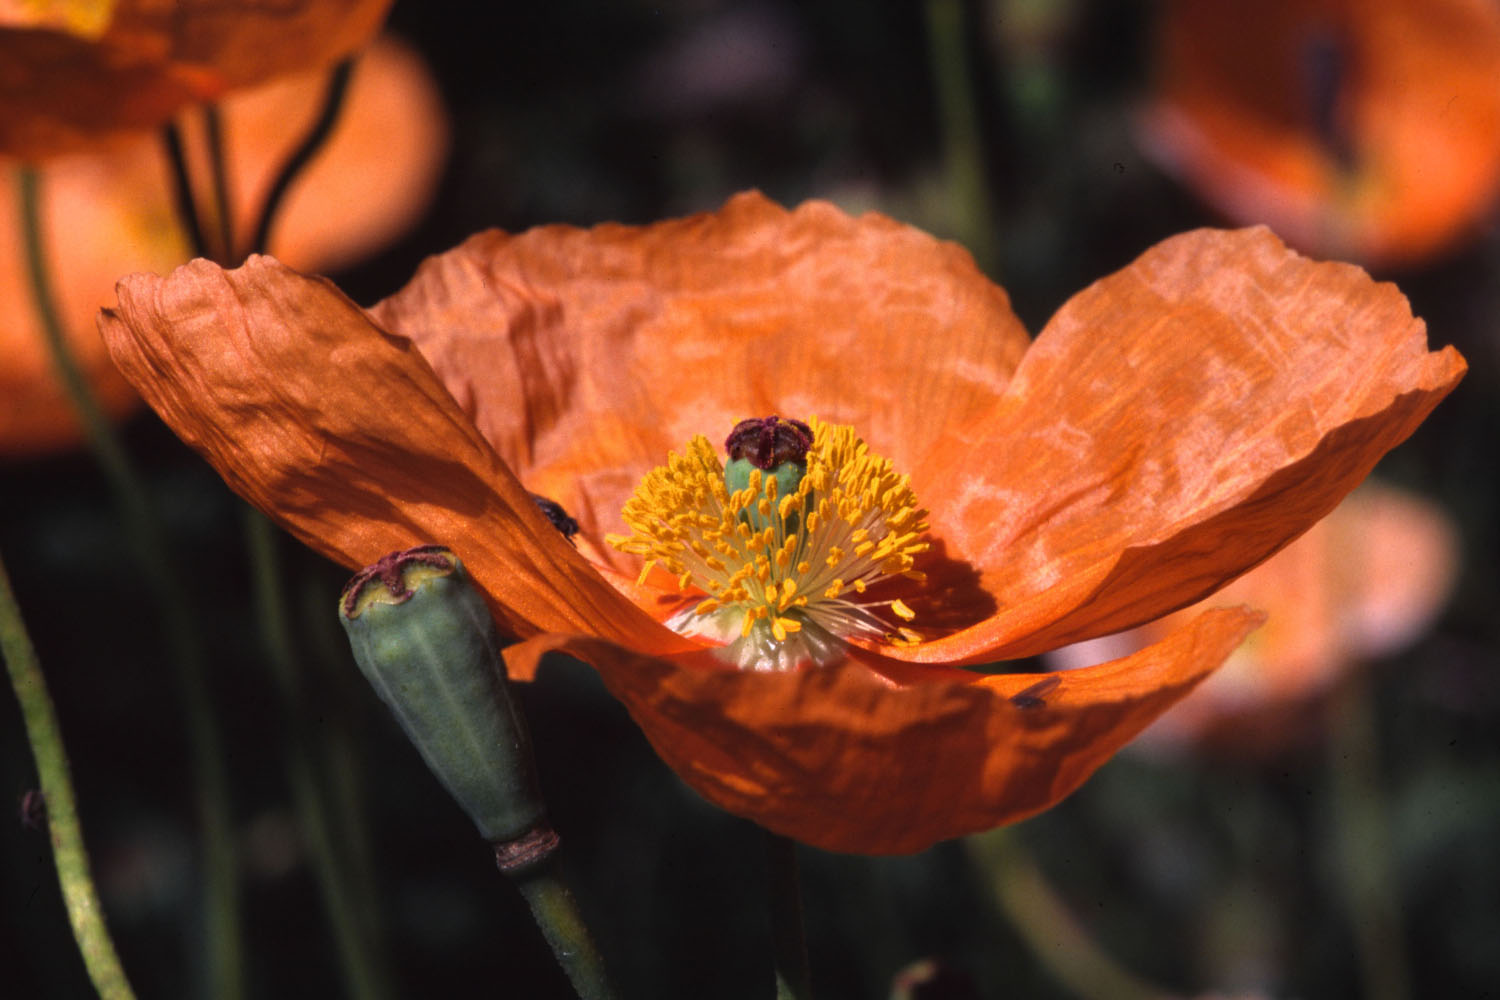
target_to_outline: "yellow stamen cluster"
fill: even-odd
[[[806,472],[793,492],[780,496],[776,477],[752,469],[747,488],[729,493],[721,461],[708,440],[700,435],[646,476],[624,508],[623,517],[632,534],[607,538],[618,550],[643,556],[642,581],[658,565],[677,577],[680,588],[696,587],[709,596],[671,623],[684,633],[717,636],[730,645],[743,667],[780,668],[828,658],[846,637],[860,637],[906,644],[920,642],[920,635],[875,614],[882,607],[904,622],[915,616],[903,600],[862,599],[869,586],[891,577],[923,578],[913,567],[915,556],[926,550],[926,512],[919,507],[906,476],[898,475],[888,460],[871,454],[852,428],[811,419],[814,441],[806,456]]]

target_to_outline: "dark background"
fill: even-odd
[[[1129,118],[1150,80],[1151,4],[1078,4],[1043,44],[1017,50],[1001,3],[964,8],[988,207],[954,204],[922,3],[559,2],[487,6],[401,0],[390,24],[427,53],[453,115],[454,154],[430,214],[402,243],[336,281],[366,305],[398,289],[420,260],[485,227],[648,220],[715,207],[734,191],[756,186],[783,204],[823,196],[970,241],[1033,331],[1072,293],[1169,234],[1220,220],[1139,156]],[[1334,753],[1317,733],[1268,760],[1205,754],[1163,759],[1123,753],[1067,802],[1013,830],[1095,942],[1135,973],[1181,994],[1257,989],[1267,996],[1366,996],[1341,882]],[[1394,275],[1439,344],[1456,343],[1472,365],[1465,383],[1379,472],[1443,505],[1457,518],[1466,560],[1458,592],[1431,633],[1407,652],[1371,667],[1377,759],[1414,996],[1480,997],[1500,982],[1500,767],[1496,516],[1496,296],[1500,236],[1491,224],[1467,247]],[[160,618],[141,582],[104,480],[83,452],[0,467],[0,542],[60,712],[97,877],[126,967],[141,997],[199,997],[201,941],[191,771],[177,687],[163,655]],[[701,802],[665,768],[585,666],[559,662],[519,693],[531,720],[543,786],[566,847],[566,867],[624,997],[766,997],[771,989],[762,846],[756,829]],[[361,820],[336,849],[370,853],[376,923],[395,996],[569,996],[518,895],[495,873],[486,847],[434,782],[353,669],[331,611],[345,573],[283,539],[284,580],[304,665],[300,681],[311,733],[335,759]],[[212,699],[228,750],[254,996],[337,997],[343,989],[332,935],[293,808],[287,769],[289,714],[260,652],[239,503],[206,467],[146,413],[123,429],[162,516],[210,650]],[[999,909],[970,852],[956,842],[904,859],[802,853],[812,966],[818,996],[883,998],[901,966],[935,956],[986,997],[1068,997]],[[89,993],[62,909],[45,835],[19,822],[19,800],[35,779],[13,700],[0,702],[0,791],[11,805],[0,825],[0,995],[64,999]]]

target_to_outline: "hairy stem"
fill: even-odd
[[[103,1000],[135,1000],[106,925],[102,908],[93,882],[81,830],[67,757],[56,714],[31,642],[12,590],[4,564],[0,559],[0,648],[21,710],[27,737],[35,760],[58,877],[72,929],[93,986]]]

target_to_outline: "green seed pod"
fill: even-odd
[[[340,618],[359,666],[435,774],[474,821],[482,837],[492,842],[508,842],[543,829],[551,837],[536,780],[530,744],[523,719],[511,701],[500,655],[501,644],[485,602],[471,586],[457,556],[440,546],[426,546],[389,555],[356,575],[345,588],[340,603]]]
[[[778,482],[777,496],[786,496],[795,492],[806,472],[805,464],[790,462],[784,462],[766,470],[762,470],[762,476],[775,478]],[[732,460],[725,465],[725,482],[727,491],[731,494],[744,489],[750,485],[752,472],[756,467],[748,460],[742,458]]]

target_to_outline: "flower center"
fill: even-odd
[[[888,615],[907,623],[915,616],[903,601],[866,595],[871,586],[894,577],[923,580],[913,560],[930,545],[922,539],[928,525],[905,476],[897,474],[888,460],[872,454],[851,427],[811,419],[808,424],[774,417],[737,424],[726,445],[732,460],[727,471],[708,440],[700,435],[647,475],[622,510],[631,534],[606,539],[618,550],[643,556],[642,582],[657,564],[677,576],[680,589],[696,588],[708,596],[667,621],[674,630],[723,643],[725,657],[744,669],[787,669],[836,661],[849,637],[914,645],[921,635],[887,619]]]

